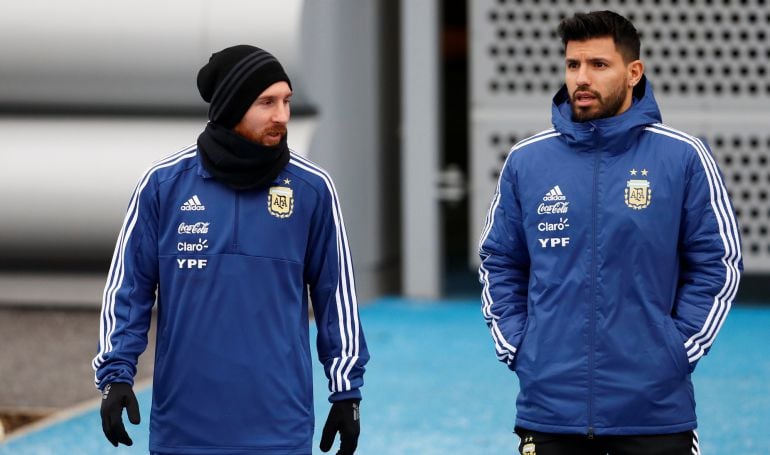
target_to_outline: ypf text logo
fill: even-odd
[[[537,238],[542,248],[546,248],[565,247],[569,244],[571,238],[567,237],[556,237],[552,238]]]
[[[179,269],[204,269],[207,265],[207,259],[202,259],[186,258],[184,259],[177,259]]]

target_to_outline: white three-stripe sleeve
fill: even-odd
[[[479,279],[482,285],[482,314],[489,327],[498,359],[509,364],[513,362],[517,349],[505,339],[498,325],[499,315],[493,314],[492,309],[495,303],[492,297],[492,287],[498,285],[495,277],[500,275],[496,273],[490,279],[490,268],[494,271],[498,270],[495,259],[497,249],[493,248],[494,237],[490,238],[495,217],[503,219],[497,221],[497,230],[503,230],[502,225],[506,222],[503,210],[500,206],[501,198],[500,187],[499,181],[487,217],[483,234],[480,241],[479,252],[481,259],[479,270]],[[496,308],[500,307],[499,301]]]
[[[100,324],[100,335],[98,351],[92,362],[92,366],[95,371],[95,382],[98,388],[109,382],[132,382],[136,367],[136,360],[146,347],[147,341],[146,335],[149,328],[151,309],[154,304],[157,281],[157,201],[151,180],[155,171],[195,156],[195,151],[188,148],[157,162],[145,172],[134,190],[116,244],[103,294]]]
[[[306,262],[306,276],[318,331],[318,346],[319,356],[329,380],[329,388],[332,393],[332,399],[355,398],[360,397],[358,390],[363,383],[364,366],[370,357],[360,325],[351,255],[338,196],[332,179],[325,171],[313,163],[297,155],[292,154],[291,163],[321,179],[324,188],[320,191],[321,202],[317,205],[313,216]]]
[[[479,269],[479,280],[482,285],[481,310],[491,334],[498,359],[512,367],[516,351],[526,325],[527,313],[527,291],[529,272],[529,257],[521,222],[521,211],[516,193],[512,167],[512,159],[516,146],[505,161],[486,219],[479,243],[479,251],[481,262]]]
[[[661,124],[656,124],[646,130],[679,140],[692,147],[696,158],[693,172],[687,188],[683,224],[683,237],[680,241],[683,261],[679,288],[677,295],[675,322],[686,338],[684,344],[692,368],[699,359],[708,352],[724,322],[737,292],[742,266],[741,250],[738,229],[730,200],[717,164],[705,143],[699,139]]]

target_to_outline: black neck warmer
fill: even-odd
[[[267,185],[277,177],[289,161],[290,155],[285,135],[277,146],[265,146],[246,139],[229,129],[210,122],[198,138],[197,142],[204,167],[211,173],[214,178],[237,190],[249,189]]]

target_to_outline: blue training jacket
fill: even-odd
[[[310,454],[314,422],[307,300],[311,300],[318,332],[317,349],[329,381],[330,401],[360,397],[364,368],[369,356],[359,321],[351,258],[336,190],[329,174],[311,162],[293,153],[289,163],[269,187],[236,192],[214,178],[203,168],[195,145],[155,163],[143,176],[131,199],[117,243],[103,297],[98,355],[93,359],[97,388],[112,382],[133,383],[138,356],[145,350],[153,305],[157,299],[158,322],[149,446],[152,452],[210,454]]]
[[[538,432],[608,435],[663,434],[690,430],[696,427],[695,403],[690,375],[699,359],[708,351],[724,321],[737,290],[742,264],[738,229],[720,171],[704,141],[664,125],[647,79],[637,87],[633,107],[618,116],[582,123],[573,123],[565,87],[555,96],[552,111],[553,128],[515,144],[504,165],[480,241],[482,297],[482,311],[490,329],[498,358],[517,373],[520,385],[516,425]]]

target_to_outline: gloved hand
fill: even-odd
[[[336,433],[340,432],[340,448],[336,455],[353,455],[357,447],[358,438],[360,433],[359,399],[351,399],[338,401],[333,403],[323,429],[320,444],[320,448],[322,452],[328,452],[331,448],[335,438]]]
[[[110,383],[105,386],[103,390],[102,400],[100,413],[101,415],[103,431],[107,439],[117,448],[119,442],[131,447],[133,442],[127,433],[122,420],[122,411],[125,406],[129,421],[135,425],[140,423],[140,414],[137,400],[133,391],[132,386],[126,383]]]

